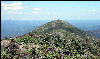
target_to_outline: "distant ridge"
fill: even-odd
[[[85,38],[90,38],[93,42],[94,40],[92,39],[96,38],[87,32],[83,31],[76,27],[70,24],[69,23],[62,20],[58,20],[60,19],[56,20],[55,20],[47,23],[39,27],[32,31],[34,32],[31,33],[37,32],[35,33],[43,34],[53,32],[51,31],[61,29],[75,34],[81,36],[81,37],[87,39]],[[98,40],[97,38],[96,40]]]
[[[99,59],[100,57],[100,41],[98,41],[98,39],[86,32],[81,30],[76,27],[72,25],[67,22],[60,20],[55,20],[50,22],[49,22],[37,28],[31,32],[28,33],[22,36],[20,36],[12,38],[5,38],[1,40],[1,59],[11,59],[9,58],[14,59],[14,58],[17,59],[21,59],[19,58],[25,59],[23,58],[30,59],[75,59],[73,58],[78,59]]]

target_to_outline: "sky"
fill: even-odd
[[[67,20],[65,19],[72,20],[100,20],[100,1],[1,1],[1,20],[54,20],[60,18],[58,19],[62,19]]]

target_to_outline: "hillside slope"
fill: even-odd
[[[48,59],[55,59],[53,58],[60,59],[66,59],[77,58],[82,59],[80,58],[85,59],[85,58],[90,59],[99,59],[100,57],[100,42],[93,36],[75,27],[67,22],[65,22],[61,20],[56,20],[49,22],[39,27],[31,32],[26,34],[22,36],[20,36],[13,38],[6,38],[1,41],[2,45],[1,45],[2,47],[1,52],[2,50],[1,57],[2,59],[15,58],[19,58],[17,59],[23,58],[21,59],[28,58],[26,59],[32,58],[36,59],[37,58],[42,59],[40,58],[45,59],[43,58]],[[5,43],[6,41],[6,45]]]
[[[84,31],[83,31],[76,27],[72,25],[67,22],[65,22],[61,20],[55,20],[50,22],[49,22],[39,27],[32,32],[33,33],[37,33],[42,34],[54,32],[54,30],[56,30],[61,29],[66,31],[69,32],[73,33],[73,34],[81,36],[83,39],[87,39],[85,38],[92,40],[90,41],[94,41],[94,37],[97,41],[97,39],[90,34]]]

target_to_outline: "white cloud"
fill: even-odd
[[[89,11],[93,14],[96,14],[97,10],[95,9],[93,9]]]
[[[52,13],[49,12],[46,14],[50,15]]]
[[[18,3],[13,3],[8,6],[11,6],[22,5],[22,2],[16,2]]]
[[[96,10],[92,10],[92,14],[96,14]]]
[[[1,6],[5,6],[7,4],[5,3],[1,3]]]
[[[8,11],[8,13],[12,13],[12,11]]]
[[[4,9],[5,10],[19,10],[24,8],[21,6],[17,6],[9,7],[5,6]]]
[[[4,10],[8,10],[13,8],[11,7],[6,7],[5,5]]]
[[[13,11],[8,11],[9,14],[17,14],[17,12]]]
[[[40,8],[33,8],[33,10],[40,10]]]
[[[35,14],[38,14],[38,11],[34,11],[31,13]]]
[[[11,8],[14,10],[15,9],[23,9],[23,7],[21,6],[15,6]]]
[[[17,12],[13,12],[13,14],[19,14]]]
[[[38,14],[40,12],[37,12],[41,9],[39,8],[33,8],[32,14]]]
[[[90,11],[95,12],[97,11],[94,9]]]
[[[33,8],[32,14],[33,13],[34,14],[38,14],[38,10],[39,12],[40,8]]]
[[[22,5],[22,2],[17,2],[15,3],[8,3],[10,4],[6,3],[1,3],[2,6],[10,6],[8,7],[15,6]]]
[[[8,11],[9,14],[23,14],[20,12],[12,11]]]
[[[19,2],[15,3],[9,3],[11,4],[5,3],[1,3],[1,5],[2,5],[4,10],[18,10],[23,9],[23,6],[21,6],[22,4],[22,2]]]

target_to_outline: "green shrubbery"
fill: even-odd
[[[62,59],[60,58],[69,59],[99,59],[100,57],[100,42],[97,42],[92,40],[93,38],[95,39],[94,37],[79,29],[69,24],[64,22],[63,24],[62,21],[56,21],[52,22],[51,24],[50,22],[38,28],[36,32],[36,30],[32,32],[31,33],[30,31],[31,35],[29,34],[19,37],[13,38],[9,37],[11,38],[5,38],[2,40],[8,40],[10,42],[7,46],[7,47],[2,46],[1,49],[1,58],[4,59],[25,59],[23,58],[32,59],[40,58],[43,59]],[[52,24],[55,26],[56,27],[53,27],[52,27]],[[53,23],[54,23],[56,24],[54,25],[54,24]],[[91,37],[89,38],[86,37]]]

